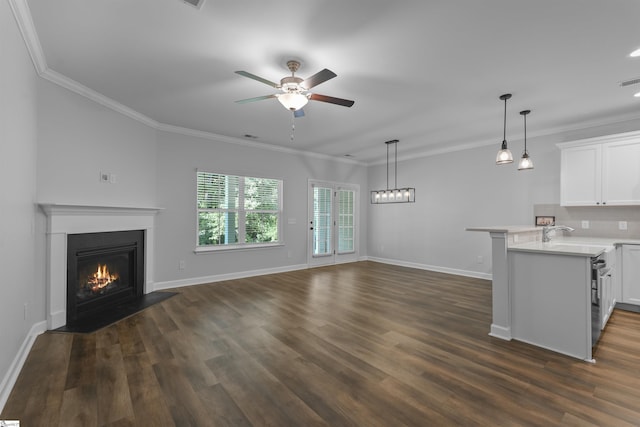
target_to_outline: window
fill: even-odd
[[[282,180],[237,176],[197,171],[197,208],[198,214],[197,249],[233,248],[271,245],[281,243]]]

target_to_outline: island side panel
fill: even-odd
[[[591,360],[591,313],[590,290],[590,257],[525,252],[509,251],[509,266],[511,305],[511,330],[512,338],[585,360]]]

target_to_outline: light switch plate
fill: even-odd
[[[581,228],[584,229],[589,229],[589,222],[588,220],[584,220],[582,221],[581,222]]]
[[[620,221],[618,222],[619,230],[627,230],[627,221]]]

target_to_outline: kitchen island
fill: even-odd
[[[489,335],[506,340],[516,339],[588,361],[593,361],[592,352],[592,318],[591,289],[591,259],[600,256],[606,252],[615,253],[612,249],[619,244],[640,244],[638,239],[615,239],[580,237],[576,238],[557,236],[549,242],[542,242],[542,227],[513,226],[467,227],[468,231],[488,232],[492,240],[492,322]],[[616,299],[609,295],[611,310]]]
[[[592,276],[592,261],[608,250],[613,250],[613,246],[575,245],[552,242],[547,243],[535,242],[509,247],[509,272],[511,311],[511,334],[512,338],[587,361],[593,361],[592,352],[593,334],[599,334],[599,324],[597,315],[592,312],[591,280]],[[593,321],[598,325],[594,332]],[[599,305],[594,308],[599,312]]]

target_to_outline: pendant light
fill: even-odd
[[[511,98],[512,94],[504,94],[499,97],[500,100],[504,100],[504,118],[503,139],[501,147],[496,157],[496,165],[508,164],[513,162],[513,156],[511,152],[507,147],[506,134],[506,108],[507,100]]]
[[[526,116],[532,111],[528,110],[524,110],[520,112],[524,119],[524,151],[519,163],[518,170],[529,170],[533,169],[533,162],[530,157],[527,150],[526,123]]]
[[[415,203],[415,188],[397,188],[397,143],[400,141],[396,139],[394,140],[386,141],[387,149],[387,185],[385,190],[375,190],[371,191],[371,203],[374,204],[401,203]],[[389,146],[393,144],[394,145],[395,151],[394,160],[395,158],[395,165],[394,169],[395,173],[395,180],[394,184],[395,188],[391,189],[389,187]]]

